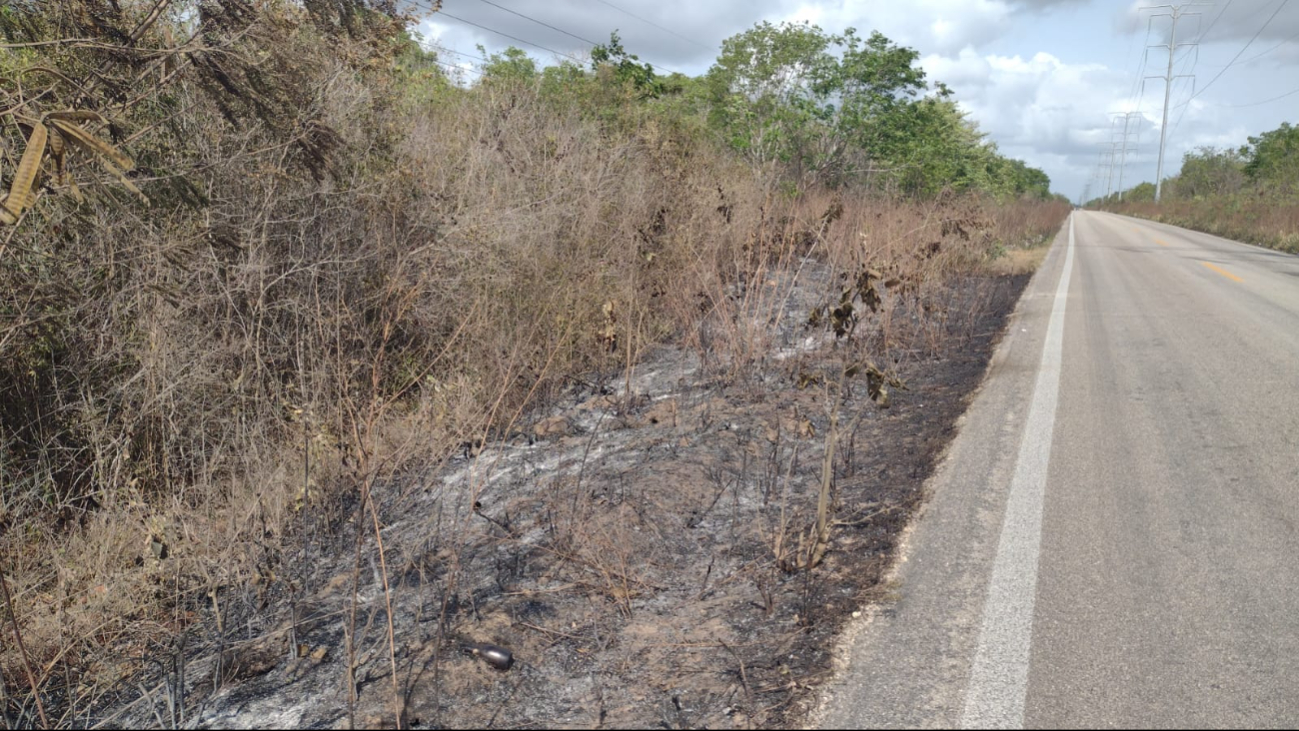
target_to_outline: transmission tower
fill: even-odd
[[[1118,141],[1112,141],[1105,143],[1101,143],[1100,155],[1101,159],[1100,167],[1105,171],[1101,176],[1106,191],[1105,197],[1106,203],[1114,192],[1114,177],[1116,160],[1119,156],[1119,150],[1123,143]]]
[[[1094,186],[1097,192],[1104,188],[1107,175],[1107,162],[1106,158],[1109,152],[1109,146],[1103,144],[1099,154],[1096,167],[1091,180],[1088,184],[1089,189]],[[1106,197],[1098,194],[1098,198],[1104,203]]]
[[[1121,203],[1124,191],[1123,184],[1123,179],[1129,146],[1128,142],[1129,136],[1136,133],[1139,129],[1141,117],[1139,112],[1115,113],[1112,125],[1112,134],[1119,135],[1119,152],[1118,199]],[[1118,129],[1118,122],[1122,118],[1122,126]],[[1135,144],[1132,151],[1135,155]],[[1136,123],[1132,124],[1135,118]]]
[[[1187,8],[1199,6],[1211,6],[1213,3],[1197,3],[1193,2],[1174,5],[1145,6],[1140,10],[1154,10],[1167,8],[1169,12],[1153,13],[1148,20],[1148,30],[1155,17],[1171,17],[1170,38],[1168,44],[1152,44],[1148,48],[1166,48],[1168,52],[1167,70],[1164,75],[1148,76],[1144,79],[1163,79],[1165,83],[1165,95],[1160,133],[1160,140],[1157,169],[1155,201],[1159,201],[1161,196],[1169,105],[1173,80],[1177,78],[1195,78],[1190,74],[1173,76],[1174,55],[1177,48],[1184,47],[1198,47],[1198,41],[1177,43],[1177,24],[1181,18],[1203,15],[1198,12],[1186,12]]]

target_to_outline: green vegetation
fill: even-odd
[[[726,40],[715,64],[700,78],[660,74],[626,50],[617,34],[592,50],[589,72],[570,62],[539,69],[529,56],[517,47],[487,56],[479,86],[511,84],[536,87],[544,99],[561,106],[574,104],[602,121],[635,125],[649,116],[723,143],[750,164],[801,189],[847,186],[923,198],[943,191],[988,194],[1004,200],[1023,196],[1050,199],[1049,178],[1041,171],[1001,155],[957,106],[949,89],[939,81],[930,85],[915,50],[899,46],[877,32],[864,39],[852,28],[834,36],[811,24],[762,24]],[[636,102],[634,111],[626,108],[626,101]]]
[[[1124,192],[1121,204],[1116,193],[1108,202],[1099,200],[1089,203],[1120,213],[1148,218],[1229,238],[1292,252],[1299,252],[1299,204],[1295,201],[1299,188],[1299,127],[1284,123],[1276,129],[1247,138],[1247,144],[1235,149],[1202,147],[1185,154],[1180,173],[1164,181],[1163,201],[1154,204],[1154,184],[1144,183]]]
[[[1049,180],[1042,172],[1001,156],[956,106],[950,90],[940,82],[930,91],[916,51],[895,44],[876,31],[863,40],[853,28],[832,36],[815,26],[801,23],[776,26],[765,22],[724,42],[720,57],[704,78],[709,127],[756,165],[780,164],[789,178],[811,185],[864,184],[911,194],[931,195],[942,189],[985,192],[1001,196],[1049,196]]]
[[[1004,251],[1038,243],[1057,229],[1068,208],[1050,197],[1045,174],[999,154],[938,84],[929,85],[915,53],[879,35],[827,34],[814,26],[762,24],[727,41],[715,66],[701,78],[659,74],[625,49],[616,34],[592,52],[590,66],[566,63],[541,68],[517,48],[490,55],[470,84],[458,79],[406,31],[409,21],[384,0],[101,2],[89,0],[13,0],[0,7],[0,178],[5,215],[0,228],[0,544],[15,605],[0,617],[20,627],[30,658],[5,642],[0,662],[10,714],[36,689],[63,713],[101,701],[102,683],[122,677],[113,657],[139,657],[232,589],[277,582],[285,534],[311,520],[328,532],[369,525],[370,489],[387,477],[509,431],[523,413],[583,374],[631,366],[649,346],[669,341],[700,349],[722,371],[739,368],[749,343],[701,333],[700,313],[730,312],[729,291],[796,249],[852,266],[887,263],[899,283],[977,270]]]

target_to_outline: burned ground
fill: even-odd
[[[929,296],[926,316],[899,299],[887,337],[880,327],[846,341],[805,323],[829,275],[814,267],[781,298],[766,352],[739,370],[701,363],[695,350],[665,346],[648,355],[633,371],[574,383],[557,403],[533,416],[529,428],[376,486],[374,496],[385,549],[381,560],[368,524],[356,573],[356,508],[304,513],[296,552],[262,596],[206,604],[186,641],[184,673],[177,673],[177,647],[158,650],[163,666],[131,701],[126,692],[87,719],[101,724],[284,727],[393,726],[397,705],[410,727],[771,727],[799,725],[816,686],[828,677],[836,634],[853,612],[885,591],[879,584],[903,528],[924,498],[923,487],[973,392],[1028,275],[955,277]],[[835,530],[823,562],[808,570],[789,560],[812,525],[834,401],[842,413],[833,464]],[[879,366],[902,382],[883,407],[869,396],[867,378],[851,379],[837,392],[839,374],[871,353],[888,353]],[[506,673],[461,650],[469,642],[491,642],[512,650],[515,662]],[[349,712],[347,632],[353,625],[356,696]],[[392,608],[392,654],[383,568]]]

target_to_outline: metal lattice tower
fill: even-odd
[[[1200,12],[1186,12],[1187,8],[1199,6],[1211,6],[1213,3],[1199,3],[1193,2],[1174,5],[1145,6],[1140,10],[1155,10],[1167,7],[1169,12],[1152,14],[1148,21],[1148,29],[1156,17],[1171,17],[1170,38],[1168,44],[1152,44],[1148,48],[1166,48],[1168,52],[1167,70],[1164,75],[1147,76],[1143,81],[1143,92],[1145,79],[1163,79],[1165,83],[1165,93],[1161,126],[1156,182],[1155,201],[1159,201],[1161,197],[1168,116],[1172,83],[1175,78],[1194,78],[1193,74],[1173,75],[1174,56],[1176,49],[1182,47],[1198,47],[1198,41],[1177,43],[1177,22],[1184,17],[1201,16]]]
[[[1119,139],[1119,150],[1118,199],[1121,203],[1123,197],[1123,179],[1129,147],[1128,138],[1139,130],[1141,118],[1140,113],[1134,111],[1125,113],[1113,113],[1114,119],[1112,125],[1112,136],[1117,135]],[[1117,127],[1119,119],[1123,119],[1121,128]],[[1135,145],[1132,145],[1133,153],[1135,155]]]

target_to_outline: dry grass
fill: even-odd
[[[718,371],[743,378],[745,364],[762,357],[781,287],[755,286],[796,270],[807,254],[823,258],[852,282],[865,269],[879,269],[879,281],[849,291],[860,317],[871,285],[925,302],[925,293],[1055,229],[1064,215],[1058,205],[958,200],[907,203],[825,191],[789,199],[774,183],[719,153],[705,138],[648,114],[617,130],[545,101],[532,89],[497,86],[464,93],[392,71],[343,62],[304,26],[289,24],[271,39],[312,71],[295,74],[303,123],[281,129],[254,114],[237,118],[203,87],[205,77],[179,75],[144,108],[125,111],[122,147],[143,166],[135,181],[153,203],[147,207],[84,169],[74,169],[89,200],[80,205],[49,187],[0,242],[0,535],[15,617],[55,725],[75,725],[86,708],[103,700],[206,611],[223,623],[254,616],[271,592],[296,592],[291,562],[305,533],[340,534],[357,541],[358,572],[365,532],[379,530],[370,488],[411,468],[514,430],[527,410],[548,400],[565,383],[593,372],[631,368],[653,343],[673,341],[693,347]],[[31,719],[22,658],[7,641],[0,661],[10,713]],[[594,577],[625,602],[636,580],[614,564]],[[572,546],[573,557],[617,557],[616,543],[596,534]]]
[[[1039,246],[1031,248],[1011,250],[989,262],[988,267],[989,271],[998,275],[1011,276],[1029,273],[1036,271],[1043,261],[1048,251],[1046,247]]]

